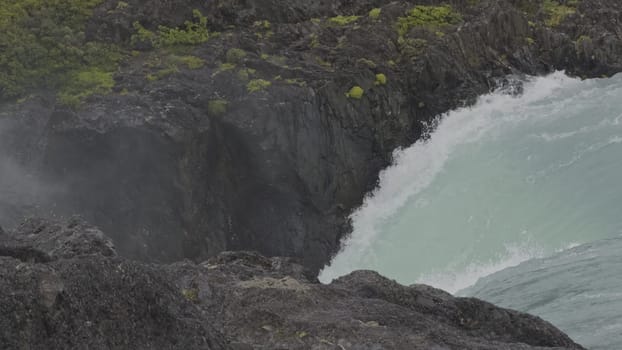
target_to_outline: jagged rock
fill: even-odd
[[[188,261],[165,265],[155,265],[129,261],[102,250],[99,240],[83,240],[95,230],[82,222],[78,225],[35,220],[8,234],[25,248],[40,252],[42,232],[50,232],[50,246],[55,247],[61,242],[70,247],[81,246],[82,252],[54,255],[54,260],[42,261],[22,260],[0,253],[0,344],[7,349],[214,349],[258,350],[263,349],[394,349],[398,350],[431,349],[583,349],[553,326],[537,317],[497,307],[477,299],[457,298],[428,286],[402,286],[371,271],[358,271],[325,285],[305,277],[305,269],[292,258],[267,258],[253,252],[225,252],[201,264]],[[66,236],[53,233],[65,230],[71,225],[73,234]],[[0,248],[4,248],[7,241],[2,240]]]
[[[62,258],[70,258],[85,255],[97,254],[110,257],[116,256],[115,247],[111,240],[98,229],[88,225],[79,218],[74,218],[63,224],[39,218],[25,220],[11,235],[0,236],[0,245],[4,251],[2,255],[9,256],[22,260],[29,260],[32,256],[36,262],[45,262]]]
[[[265,258],[253,253],[224,253],[200,265],[186,262],[169,265],[163,267],[182,289],[191,291],[197,297],[192,299],[227,337],[251,345],[253,349],[489,349],[582,349],[577,344],[550,324],[536,317],[510,310],[502,309],[480,300],[468,298],[456,298],[445,292],[423,285],[406,287],[370,271],[358,271],[338,279],[328,286],[307,280],[300,272],[303,268],[291,259]]]
[[[19,248],[15,248],[14,242],[0,241],[0,348],[5,349],[152,349],[227,349],[223,336],[212,328],[194,306],[188,302],[174,285],[161,277],[160,268],[116,258],[108,247],[102,248],[109,239],[98,230],[83,223],[56,223],[40,220],[31,220],[9,235],[19,243]],[[48,259],[25,259],[12,253],[19,249],[45,254]]]

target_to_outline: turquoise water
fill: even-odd
[[[396,151],[394,164],[381,174],[378,188],[366,198],[363,206],[352,214],[353,234],[343,242],[344,248],[322,272],[319,278],[324,282],[357,269],[374,269],[404,284],[425,283],[453,292],[472,286],[480,278],[533,259],[548,257],[570,247],[619,236],[622,230],[622,74],[612,78],[581,81],[559,72],[546,77],[532,78],[524,83],[524,93],[517,97],[502,91],[481,97],[475,106],[454,111],[442,116],[427,141],[421,141],[406,149]],[[530,302],[513,293],[497,294],[494,300],[487,292],[495,282],[480,288],[476,295],[494,302],[547,316],[546,306],[535,311],[522,308]],[[534,296],[547,288],[547,280],[532,284]],[[618,265],[605,273],[610,277],[622,272],[622,266]],[[586,329],[567,330],[579,340]],[[584,283],[597,276],[594,271],[587,268]],[[612,312],[622,320],[622,308],[619,304]],[[559,291],[560,303],[567,296],[564,291]],[[622,349],[622,340],[616,345],[607,349]],[[622,293],[619,288],[601,293]],[[610,284],[601,284],[601,288],[615,288]]]
[[[585,244],[554,255],[547,258],[530,260],[516,267],[506,269],[481,279],[473,286],[457,294],[477,297],[502,306],[512,308],[535,314],[549,321],[573,337],[575,341],[592,350],[617,350],[622,348],[622,237],[609,239]]]

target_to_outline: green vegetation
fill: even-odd
[[[580,55],[585,54],[588,49],[589,51],[589,48],[592,42],[592,40],[589,36],[583,35],[581,35],[575,42],[575,49],[578,55]]]
[[[407,12],[405,17],[400,17],[399,16],[397,26],[399,36],[403,36],[409,32],[411,28],[420,26],[427,27],[432,29],[439,28],[444,26],[457,24],[462,21],[462,16],[449,5],[437,6],[432,6],[418,5]]]
[[[244,50],[237,48],[230,48],[226,53],[226,61],[227,63],[236,64],[240,63],[246,56],[246,52]]]
[[[136,33],[131,37],[132,44],[143,43],[147,43],[156,48],[179,45],[195,45],[203,43],[209,40],[210,34],[207,28],[207,18],[201,14],[201,12],[195,9],[193,12],[194,21],[185,21],[185,29],[175,28],[171,28],[164,26],[158,26],[157,34],[143,27],[138,21],[133,24]]]
[[[236,66],[235,64],[227,63],[221,63],[218,70],[220,72],[225,71],[232,70],[236,68]]]
[[[86,40],[84,33],[84,27],[93,10],[103,0],[30,0],[26,1],[0,0],[0,99],[19,98],[28,90],[49,89],[56,89],[71,83],[76,77],[85,78],[74,83],[82,88],[82,93],[73,93],[78,90],[73,86],[67,86],[63,98],[75,105],[76,100],[85,97],[90,92],[104,92],[101,82],[94,75],[111,77],[122,57],[120,49],[114,46]],[[110,85],[111,79],[105,79],[105,86]],[[86,79],[91,75],[92,80]],[[90,74],[95,72],[102,74]]]
[[[311,48],[315,48],[319,46],[320,44],[318,35],[316,33],[312,33],[310,36],[311,40],[309,46]]]
[[[338,25],[342,26],[350,24],[356,21],[361,17],[359,16],[344,16],[340,15],[335,17],[329,18],[329,22]]]
[[[375,85],[379,86],[380,85],[386,85],[387,81],[387,78],[385,74],[381,73],[377,74],[376,75]]]
[[[545,24],[552,27],[558,26],[566,17],[576,12],[576,6],[578,5],[578,1],[568,1],[566,5],[561,5],[558,1],[554,0],[544,0],[542,7],[543,11],[546,13],[547,17]]]
[[[176,58],[181,62],[181,63],[185,65],[190,69],[197,69],[201,68],[205,65],[205,61],[199,57],[193,56],[187,55],[189,56],[184,56]]]
[[[227,107],[229,102],[223,99],[215,99],[217,100],[212,100],[208,102],[208,114],[217,116],[226,113]]]
[[[410,58],[417,58],[420,54],[424,52],[428,44],[427,40],[418,38],[405,38],[401,35],[398,39],[398,49],[403,56]]]
[[[348,98],[357,99],[361,99],[364,94],[364,90],[359,86],[353,86],[346,95]]]
[[[271,83],[272,82],[261,79],[254,79],[250,81],[249,81],[247,85],[247,91],[250,93],[261,91],[265,89],[271,85]]]
[[[243,68],[245,69],[240,69],[238,72],[238,78],[243,81],[248,81],[251,75],[255,74],[256,70],[251,68]]]
[[[371,10],[370,9],[369,16],[370,18],[375,20],[379,18],[381,13],[381,9],[379,8],[375,8]]]
[[[86,98],[95,94],[105,94],[109,93],[115,84],[112,73],[103,71],[96,68],[90,68],[82,71],[72,73],[70,77],[70,82],[62,89],[58,95],[59,101],[66,106],[76,107]]]
[[[161,79],[172,74],[180,72],[177,66],[175,65],[171,65],[171,66],[161,69],[155,72],[156,73],[151,73],[146,76],[147,80],[152,81],[160,80]]]
[[[525,38],[525,39],[528,45],[533,45],[535,42],[535,40],[533,39],[534,38],[529,37]]]
[[[331,63],[325,60],[320,57],[315,57],[316,62],[323,67],[328,69],[332,69],[333,68]]]
[[[189,301],[195,303],[199,301],[199,295],[198,290],[193,288],[194,289],[183,289],[181,292],[184,297]]]
[[[376,63],[369,59],[365,58],[360,58],[356,61],[357,65],[367,66],[365,67],[372,68],[372,69],[377,67]]]
[[[290,79],[285,79],[285,83],[292,85],[297,85],[301,87],[305,87],[307,84],[304,80],[297,78],[288,78]]]
[[[262,28],[266,30],[270,30],[271,28],[271,23],[267,20],[261,20],[259,21],[255,21],[253,24],[253,26],[258,28]]]

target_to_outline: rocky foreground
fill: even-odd
[[[553,326],[537,317],[497,307],[477,299],[453,297],[445,292],[421,285],[406,287],[370,271],[357,271],[326,285],[318,284],[299,263],[287,258],[267,258],[252,252],[225,252],[200,264],[188,261],[165,265],[146,264],[118,257],[110,239],[99,230],[77,219],[62,223],[34,219],[25,222],[12,232],[0,232],[0,349],[238,349],[426,349],[583,349]]]

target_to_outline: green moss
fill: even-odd
[[[164,26],[158,26],[157,32],[150,31],[137,22],[133,24],[136,33],[132,35],[131,40],[133,45],[140,43],[146,43],[156,48],[163,47],[181,45],[197,45],[208,41],[211,35],[207,28],[207,18],[201,14],[201,12],[195,9],[193,12],[194,21],[186,21],[183,28],[172,28]]]
[[[184,297],[185,298],[189,301],[195,303],[197,303],[199,300],[198,290],[193,288],[191,289],[183,289],[181,292]]]
[[[271,86],[271,82],[261,79],[252,79],[247,85],[247,91],[250,93],[261,91],[265,89],[270,86]]]
[[[205,61],[198,57],[189,55],[187,56],[178,57],[177,60],[188,67],[190,69],[197,69],[201,68],[205,65]]]
[[[398,49],[403,56],[410,58],[415,58],[421,55],[426,49],[428,44],[427,40],[418,38],[405,38],[401,36],[398,39]]]
[[[226,71],[235,69],[236,67],[236,65],[235,64],[227,63],[223,63],[221,64],[220,65],[218,71],[223,72],[221,71]]]
[[[386,75],[382,73],[377,73],[376,76],[375,85],[379,86],[380,85],[386,85],[387,81],[387,79]]]
[[[260,56],[261,59],[264,60],[268,60],[270,56],[268,54],[262,53]]]
[[[528,45],[533,45],[535,42],[535,40],[533,39],[534,38],[529,37],[525,38],[525,39]]]
[[[580,45],[587,42],[591,42],[592,41],[590,37],[585,35],[581,35],[576,41],[576,44]]]
[[[146,76],[147,80],[152,81],[154,81],[162,79],[172,74],[180,72],[177,66],[173,65],[170,66],[162,69],[161,69],[153,73],[151,73]]]
[[[586,51],[590,49],[589,48],[592,41],[590,37],[585,35],[581,35],[575,42],[575,49],[578,55],[580,55],[587,52]]]
[[[297,78],[288,78],[290,79],[285,79],[285,82],[288,84],[293,85],[297,85],[301,87],[303,87],[307,85],[307,84],[304,80]]]
[[[81,104],[84,99],[93,95],[98,94],[102,95],[110,93],[115,84],[112,73],[103,71],[96,68],[93,68],[75,72],[71,76],[71,82],[64,86],[58,95],[59,102],[67,106],[76,107]]]
[[[246,56],[247,55],[245,51],[241,49],[237,48],[230,48],[226,53],[226,62],[229,63],[236,64],[241,62]]]
[[[208,114],[213,115],[217,116],[226,113],[228,105],[228,101],[227,101],[223,99],[215,99],[217,100],[212,100],[208,102]]]
[[[332,69],[333,68],[331,63],[325,60],[320,57],[315,57],[316,62],[320,65],[328,69]]]
[[[397,26],[398,34],[402,36],[406,35],[410,30],[412,28],[421,26],[431,28],[433,29],[460,23],[462,19],[461,15],[453,9],[450,5],[436,6],[417,5],[406,13],[406,16],[398,18]]]
[[[271,28],[271,23],[267,20],[261,20],[259,21],[255,21],[253,24],[253,26],[257,28],[261,28],[265,30],[270,30]]]
[[[370,9],[369,16],[370,18],[375,20],[379,18],[381,13],[381,9],[379,8],[375,8],[371,10]]]
[[[544,23],[548,26],[554,27],[560,25],[563,20],[568,16],[576,12],[577,1],[570,1],[565,5],[560,4],[559,1],[551,0],[544,0],[542,6],[543,11],[547,14],[547,18]]]
[[[309,44],[310,49],[311,48],[315,48],[319,46],[320,44],[318,35],[316,33],[312,33],[310,36],[311,40]]]
[[[240,69],[238,72],[238,78],[243,81],[248,81],[251,75],[255,74],[256,70],[255,69],[247,68],[243,68],[245,69]]]
[[[361,16],[344,16],[340,15],[335,17],[329,18],[329,22],[338,25],[342,26],[350,24],[357,21],[360,17]]]
[[[365,58],[360,58],[356,61],[357,63],[357,65],[365,66],[372,69],[377,67],[376,63],[369,59]]]
[[[364,94],[364,90],[359,86],[353,86],[346,95],[348,98],[357,99],[361,99]]]

